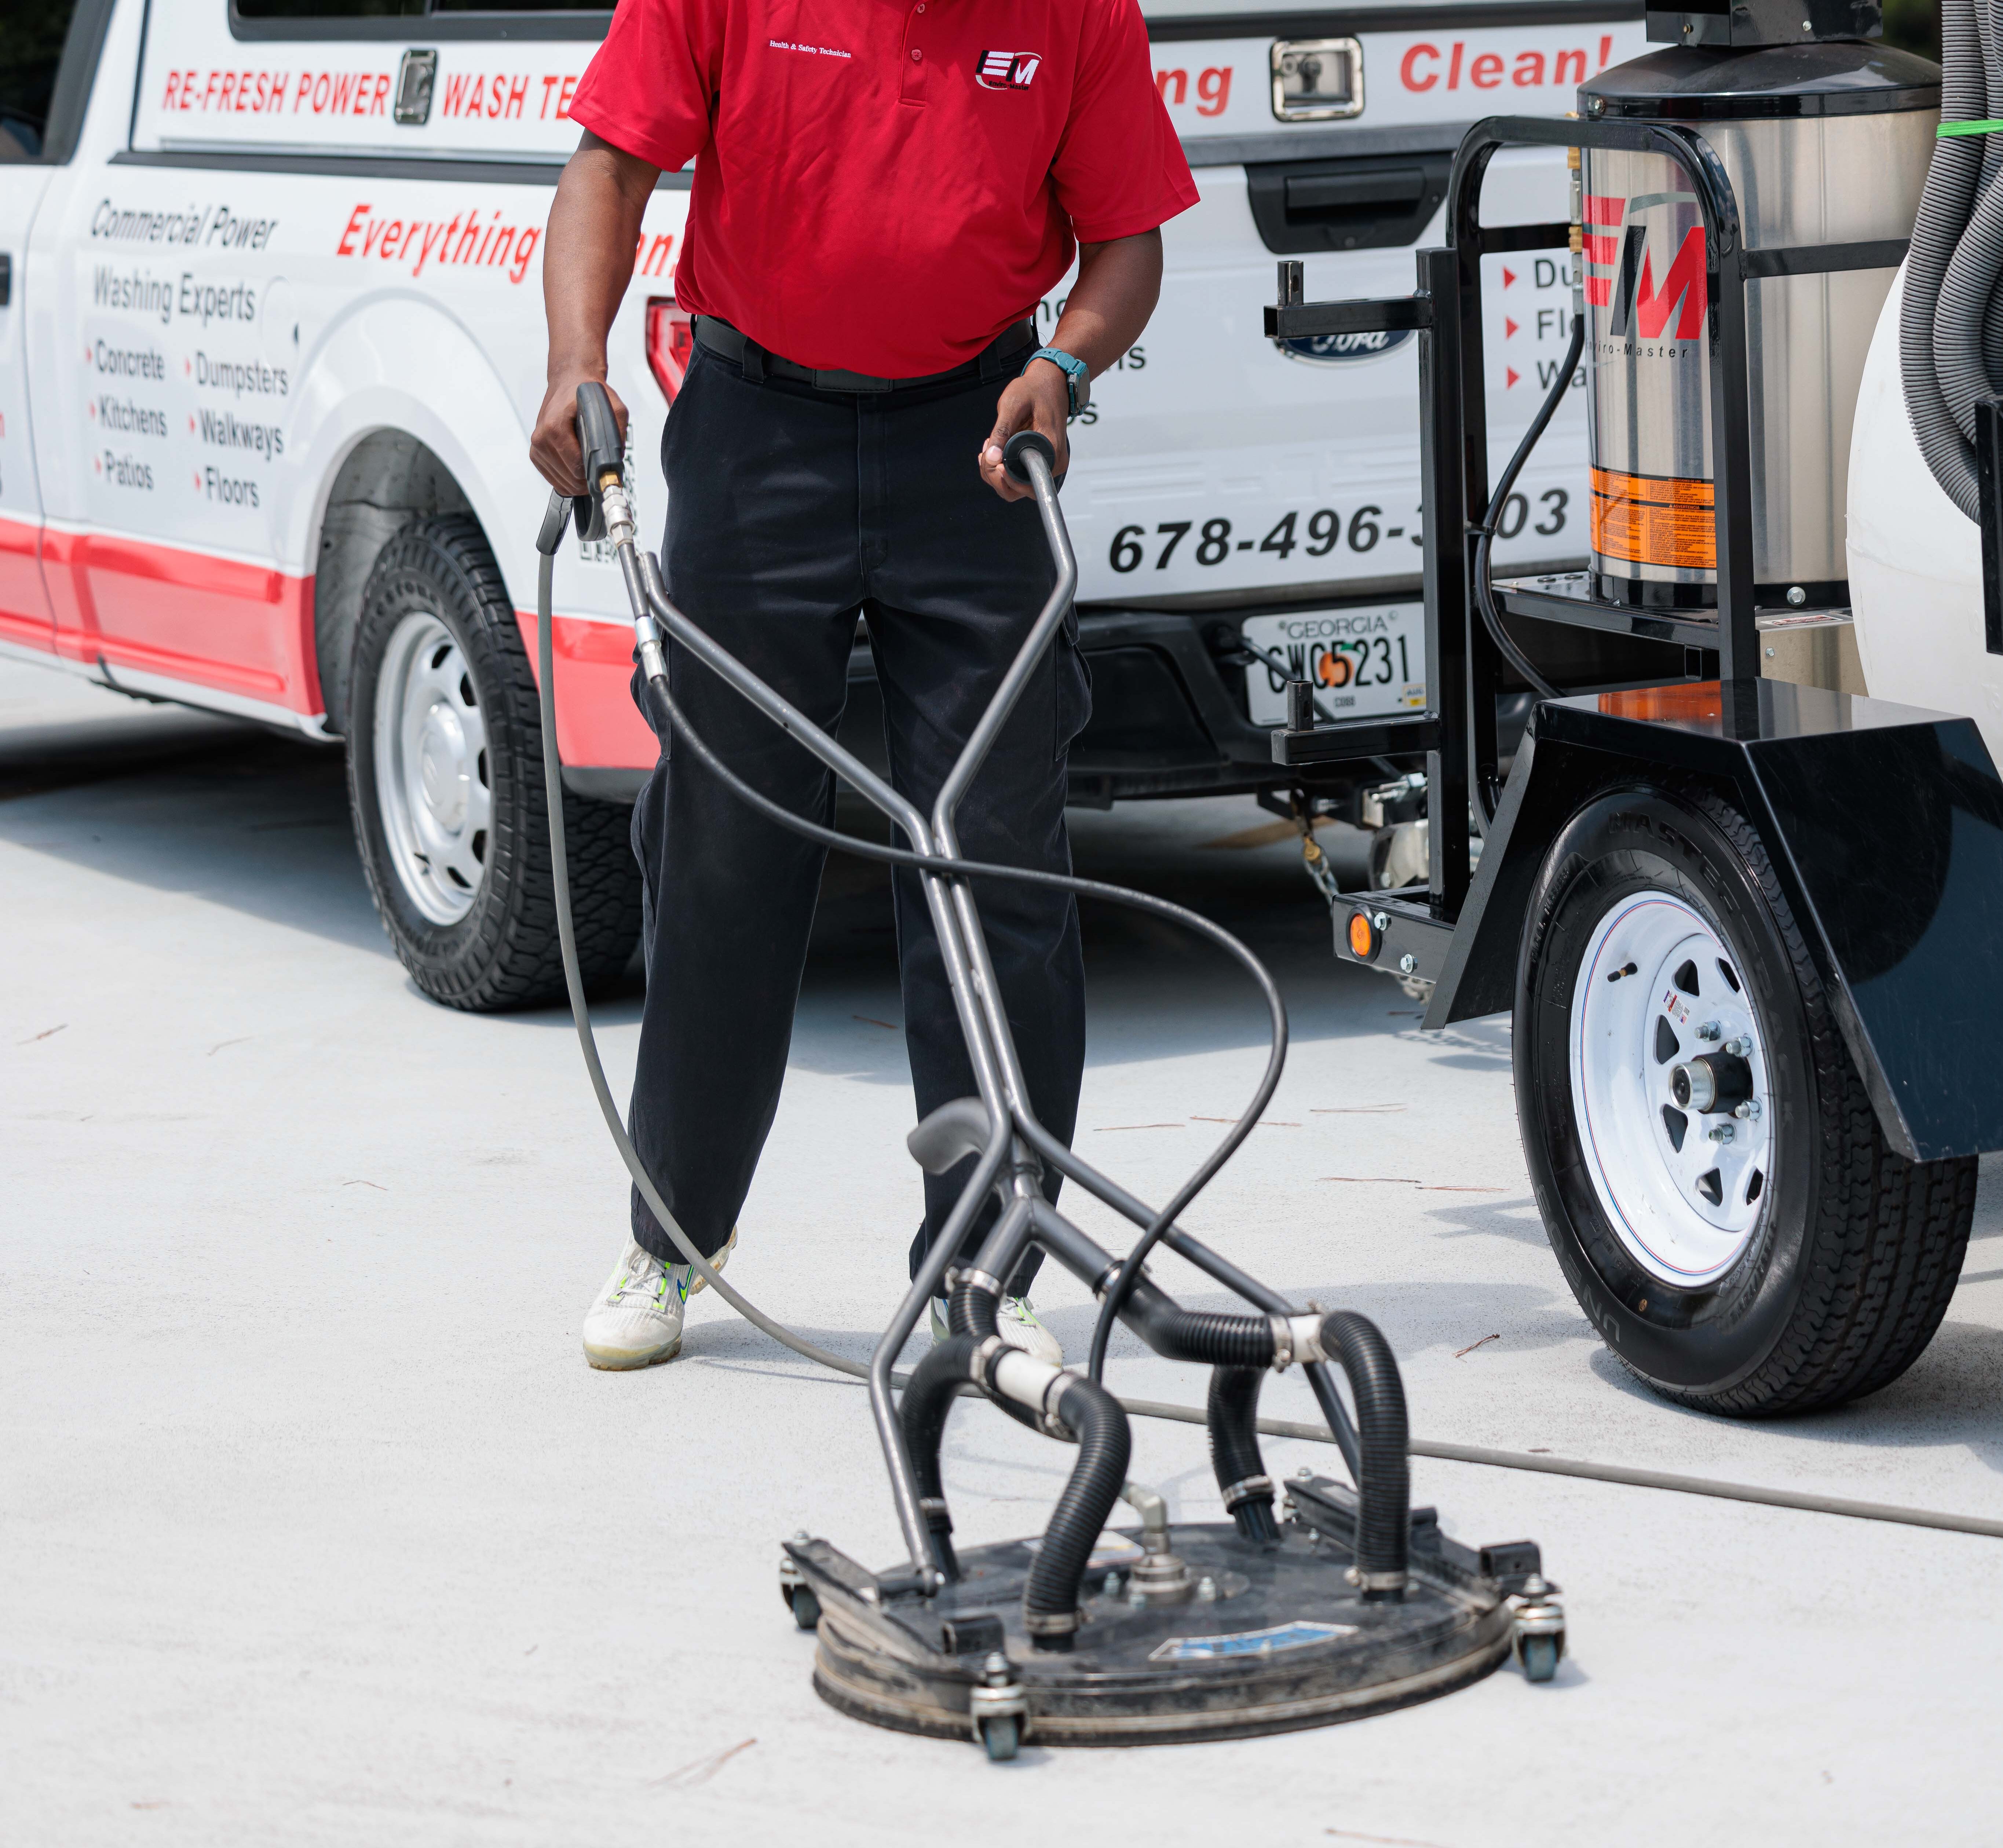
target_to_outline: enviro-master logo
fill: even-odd
[[[1585,296],[1589,305],[1611,310],[1607,333],[1615,341],[1694,341],[1701,338],[1707,298],[1704,233],[1701,224],[1686,228],[1658,286],[1643,212],[1660,206],[1698,205],[1696,196],[1686,191],[1640,194],[1631,199],[1589,194],[1585,202],[1584,253],[1585,259]]]
[[[1040,53],[989,51],[981,53],[975,74],[977,82],[982,87],[997,89],[1025,89],[1029,87],[1042,59]]]

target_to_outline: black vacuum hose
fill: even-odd
[[[1068,1649],[1077,1623],[1080,1588],[1090,1558],[1126,1479],[1131,1452],[1131,1433],[1126,1413],[1109,1391],[1088,1379],[1074,1375],[1065,1386],[1056,1404],[1057,1416],[1077,1435],[1080,1452],[1032,1565],[1024,1594],[1025,1623],[1038,1648]]]
[[[1409,1433],[1401,1381],[1389,1342],[1371,1321],[1355,1311],[1336,1311],[1324,1318],[1321,1339],[1323,1349],[1346,1372],[1356,1408],[1362,1461],[1355,1558],[1366,1601],[1400,1597],[1407,1566],[1409,1532]]]
[[[1120,1318],[1135,1328],[1155,1353],[1168,1359],[1223,1367],[1265,1368],[1275,1359],[1275,1342],[1271,1320],[1267,1317],[1194,1311],[1183,1309],[1145,1276],[1136,1279],[1122,1308]]]
[[[1262,1368],[1218,1367],[1212,1371],[1207,1400],[1207,1420],[1214,1472],[1227,1509],[1243,1538],[1260,1545],[1275,1543],[1279,1535],[1274,1514],[1274,1489],[1266,1472],[1257,1440],[1256,1408],[1266,1374]]]
[[[1935,142],[1910,241],[1900,306],[1900,372],[1908,416],[1921,452],[1938,485],[1969,519],[1979,518],[1979,487],[1973,442],[1970,369],[1971,334],[1978,349],[1993,300],[1976,285],[1971,272],[1986,265],[1993,276],[1998,230],[1992,214],[1982,212],[1980,226],[1970,224],[1984,197],[1993,135],[1942,135]],[[1974,0],[1944,0],[1942,12],[1943,79],[1940,125],[1991,119],[2003,101],[2003,82],[1993,103]],[[1954,384],[1970,421],[1963,424],[1947,388]],[[1954,290],[1946,289],[1951,266],[1956,269]]]
[[[914,1367],[899,1404],[899,1415],[939,1569],[949,1581],[959,1579],[960,1572],[950,1538],[952,1523],[944,1496],[939,1457],[946,1424],[956,1395],[972,1376],[973,1356],[977,1343],[969,1335],[955,1335],[933,1346]]]

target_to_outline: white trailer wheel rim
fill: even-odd
[[[404,892],[432,923],[450,926],[466,916],[475,901],[484,873],[491,824],[487,734],[467,665],[457,642],[436,614],[419,611],[404,618],[389,639],[376,689],[373,748],[378,806],[391,862]]]
[[[1746,1249],[1771,1194],[1772,1104],[1764,1036],[1736,958],[1700,912],[1670,893],[1652,891],[1624,898],[1598,923],[1579,967],[1570,1012],[1570,1063],[1574,1111],[1586,1167],[1603,1208],[1629,1255],[1650,1276],[1679,1288],[1701,1287],[1720,1278]],[[1745,1117],[1678,1108],[1670,1083],[1677,1065],[1738,1044],[1751,1069],[1753,1115]]]

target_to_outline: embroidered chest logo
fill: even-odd
[[[981,52],[976,69],[976,81],[981,87],[998,89],[1026,89],[1029,87],[1041,61],[1041,54],[992,51]]]

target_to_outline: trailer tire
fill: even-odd
[[[545,1006],[565,994],[554,901],[537,688],[511,600],[477,520],[456,513],[423,520],[404,528],[383,548],[362,595],[349,698],[348,786],[356,838],[374,901],[397,955],[421,991],[445,1006],[476,1013]],[[630,810],[565,793],[565,817],[579,957],[587,987],[596,991],[626,967],[640,930],[640,873],[628,841]]]
[[[1739,1418],[1778,1416],[1841,1403],[1886,1386],[1912,1364],[1937,1329],[1957,1283],[1973,1216],[1977,1167],[1972,1157],[1913,1164],[1889,1146],[1833,1013],[1824,984],[1756,831],[1732,805],[1708,789],[1636,786],[1601,793],[1574,814],[1550,846],[1533,891],[1519,955],[1512,1055],[1519,1125],[1534,1190],[1555,1255],[1586,1315],[1624,1367],[1666,1398]],[[1684,1112],[1702,1033],[1722,1056],[1743,1048],[1755,1114]]]

